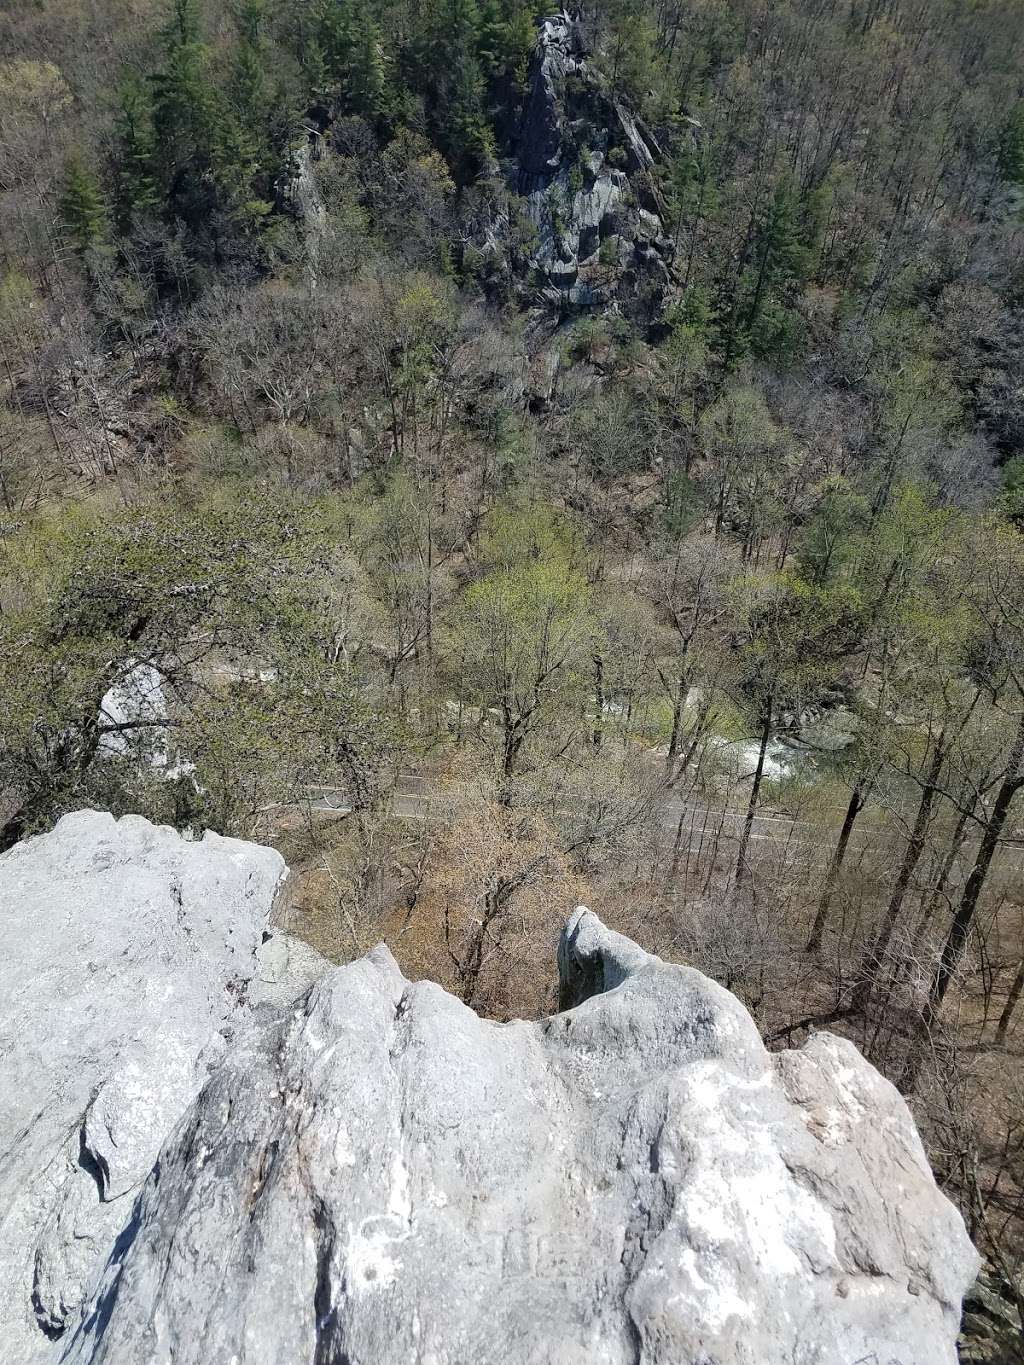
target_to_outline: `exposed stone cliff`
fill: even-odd
[[[0,859],[0,895],[11,955],[1,967],[4,1118],[0,1198],[4,1214],[0,1337],[7,1361],[119,1365],[340,1365],[645,1362],[686,1365],[952,1364],[961,1297],[978,1263],[959,1216],[936,1188],[905,1103],[848,1042],[820,1033],[799,1050],[769,1055],[742,1004],[698,972],[651,957],[582,909],[569,918],[559,952],[563,1012],[548,1019],[500,1025],[484,1020],[432,983],[405,981],[387,949],[325,974],[291,1007],[259,1003],[257,945],[283,868],[276,853],[223,839],[190,844],[138,821],[82,814]]]
[[[513,189],[521,196],[534,234],[527,251],[528,268],[521,282],[521,299],[558,315],[611,307],[646,324],[659,315],[671,283],[672,245],[660,216],[663,210],[652,169],[662,152],[650,131],[610,92],[588,53],[582,21],[563,12],[542,20],[529,73],[529,89],[519,127],[512,138],[515,167]],[[491,249],[500,256],[508,237],[499,228],[490,238]]]

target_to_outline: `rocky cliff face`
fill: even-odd
[[[221,839],[192,845],[138,822],[82,814],[0,860],[0,887],[17,956],[3,967],[3,1085],[16,1110],[3,1135],[0,1207],[18,1209],[3,1222],[5,1360],[123,1365],[329,1365],[646,1362],[679,1365],[845,1365],[874,1360],[911,1365],[952,1363],[961,1296],[978,1263],[958,1215],[936,1188],[904,1101],[846,1042],[820,1033],[798,1051],[769,1055],[740,1002],[697,972],[654,959],[580,909],[568,920],[559,953],[563,1012],[538,1022],[489,1023],[429,982],[408,983],[385,948],[325,975],[291,1008],[253,1003],[256,943],[282,869],[276,854]],[[72,1223],[93,1230],[71,1265]]]
[[[651,172],[661,152],[652,134],[608,91],[588,54],[582,22],[563,12],[542,20],[529,74],[529,91],[520,125],[513,139],[516,191],[522,198],[534,234],[527,248],[528,272],[521,285],[523,300],[561,315],[610,306],[646,324],[659,315],[671,285],[673,245],[664,230],[660,198]],[[505,245],[500,231],[489,239],[493,250],[500,254]]]
[[[142,820],[83,812],[64,818],[51,834],[17,845],[0,859],[0,1250],[0,1358],[8,1365],[60,1358],[92,1274],[110,1255],[131,1219],[134,1201],[170,1131],[225,1053],[237,1024],[252,1017],[258,1002],[285,999],[310,980],[302,970],[293,982],[287,974],[307,965],[310,951],[263,934],[286,869],[277,852],[210,834],[197,843]]]

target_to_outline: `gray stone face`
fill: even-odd
[[[662,963],[579,909],[566,926],[559,953],[563,1013],[537,1022],[488,1023],[431,982],[408,983],[385,948],[321,978],[300,1005],[238,1031],[201,1093],[171,1133],[106,1266],[96,1278],[80,1326],[60,1343],[59,1359],[78,1365],[385,1365],[418,1361],[425,1365],[855,1365],[953,1365],[960,1300],[978,1265],[959,1216],[936,1188],[908,1111],[896,1091],[845,1041],[819,1033],[800,1050],[770,1055],[736,997],[691,969]]]
[[[516,187],[536,236],[530,254],[531,273],[542,282],[530,288],[530,301],[542,308],[557,312],[568,306],[578,311],[613,305],[628,313],[656,311],[671,286],[672,243],[664,234],[654,182],[643,174],[652,168],[661,151],[653,137],[621,102],[611,98],[588,56],[581,21],[563,12],[542,19],[529,75],[529,90],[515,143]],[[597,259],[601,243],[627,233],[637,252],[608,252],[603,263]],[[501,253],[500,231],[492,237],[488,249]],[[635,253],[637,269],[628,268]]]
[[[66,1326],[75,1320],[86,1281],[106,1260],[167,1134],[223,1055],[233,1027],[252,1013],[246,999],[268,917],[286,868],[273,850],[211,835],[196,843],[137,818],[82,812],[65,817],[51,833],[15,846],[0,859],[0,1213],[0,1358],[8,1365],[59,1358]],[[279,995],[290,968],[278,955],[259,968],[258,992]]]
[[[563,12],[543,19],[539,28],[536,51],[529,73],[529,92],[524,109],[519,141],[520,191],[525,193],[546,183],[559,164],[562,150],[562,122],[560,100],[561,87],[567,76],[581,72],[584,68],[582,36],[578,24]]]

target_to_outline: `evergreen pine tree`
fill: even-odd
[[[341,87],[347,82],[351,68],[353,49],[353,25],[352,0],[323,0],[319,8],[318,43],[328,74],[336,86]]]
[[[480,55],[482,29],[480,12],[475,0],[448,0],[442,10],[443,28],[436,38],[440,46],[448,46],[444,64],[450,73],[440,114],[440,133],[451,160],[465,172],[475,171],[493,151],[493,140],[485,109],[485,80]]]
[[[153,79],[154,164],[162,175],[166,211],[198,233],[220,240],[225,220],[247,232],[270,211],[267,195],[279,170],[270,152],[267,123],[270,107],[266,69],[268,59],[260,29],[264,8],[260,0],[246,0],[239,14],[240,40],[227,82],[215,79],[210,52],[201,33],[198,0],[172,0],[172,18],[163,32],[164,59]]]
[[[135,218],[153,210],[160,204],[160,194],[153,171],[155,143],[148,93],[137,80],[129,78],[120,89],[118,113],[116,117],[117,151],[115,161],[115,211],[119,229],[126,232]]]
[[[388,104],[388,75],[381,29],[365,0],[326,0],[320,9],[319,46],[336,94],[345,110],[376,121],[384,114]]]
[[[254,134],[265,127],[268,118],[270,99],[268,68],[270,59],[267,44],[262,32],[264,9],[262,0],[246,0],[238,16],[239,38],[231,81],[231,99],[242,120]]]
[[[489,78],[497,75],[503,64],[503,52],[505,40],[505,26],[501,9],[500,0],[479,0],[478,6],[479,18],[477,41],[479,59],[483,70]]]
[[[329,91],[330,79],[327,61],[318,30],[316,34],[309,36],[304,43],[301,53],[301,68],[310,94],[314,102],[324,101]]]
[[[350,68],[348,76],[348,92],[354,111],[372,119],[378,118],[384,113],[387,103],[387,76],[381,31],[365,3],[355,7],[350,43]]]
[[[814,256],[807,240],[807,227],[798,189],[792,177],[787,174],[780,177],[759,228],[751,266],[745,281],[748,297],[744,328],[758,354],[765,356],[782,353],[793,348],[800,320],[787,308],[794,286],[805,280]]]
[[[216,100],[208,69],[208,52],[201,35],[197,0],[172,0],[172,17],[162,34],[166,57],[152,80],[155,151],[154,163],[161,173],[168,212],[194,226],[204,222],[214,207],[210,175],[214,142],[216,138]]]
[[[66,161],[59,202],[60,219],[77,252],[82,255],[102,242],[106,234],[107,215],[104,199],[97,178],[78,153],[73,153]]]
[[[230,82],[230,110],[220,123],[214,158],[218,179],[223,186],[230,189],[234,207],[261,216],[270,209],[268,199],[282,168],[282,159],[272,137],[273,104],[269,75],[270,56],[263,30],[265,15],[264,0],[246,0],[238,14],[239,39]]]

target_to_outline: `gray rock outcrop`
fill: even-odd
[[[522,286],[522,300],[555,315],[608,307],[648,324],[658,316],[671,285],[672,241],[665,235],[659,191],[651,171],[662,152],[655,138],[620,100],[614,98],[588,51],[581,20],[562,11],[542,20],[528,77],[528,91],[520,124],[513,138],[514,186],[534,237],[527,247],[527,278]],[[485,249],[501,259],[512,228],[508,222],[493,225]]]
[[[959,1216],[937,1189],[902,1097],[845,1040],[819,1033],[798,1051],[768,1054],[749,1015],[735,997],[700,974],[650,956],[581,908],[566,925],[559,952],[562,1013],[536,1022],[489,1023],[431,982],[408,982],[385,947],[320,979],[300,1004],[239,1030],[167,1141],[93,1286],[79,1323],[55,1345],[53,1358],[75,1365],[357,1365],[596,1365],[847,1365],[867,1361],[953,1365],[961,1296],[979,1264]],[[50,1068],[51,1026],[34,1018],[39,1066]],[[131,1085],[121,1086],[123,1121],[137,1113]],[[234,959],[214,969],[222,985],[232,978]],[[42,987],[60,1000],[64,989],[56,978]],[[68,962],[53,942],[54,973]],[[122,1189],[130,1175],[117,1173],[106,1186]],[[28,872],[33,845],[20,853]]]
[[[18,844],[0,858],[0,1097],[0,1358],[8,1365],[60,1358],[67,1328],[76,1321],[86,1285],[130,1220],[133,1203],[168,1134],[226,1051],[234,1027],[251,1016],[252,1001],[290,999],[312,979],[307,957],[264,932],[286,869],[276,851],[210,834],[195,843],[141,819],[82,812],[65,817],[50,834]]]

